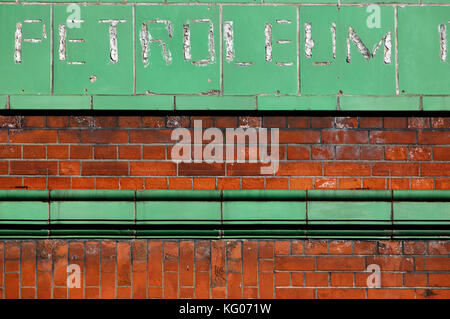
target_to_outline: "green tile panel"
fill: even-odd
[[[300,111],[310,110],[319,111],[333,111],[337,110],[337,96],[258,96],[258,110],[267,111],[287,110]]]
[[[411,224],[428,224],[426,223],[440,224],[444,223],[450,225],[450,202],[394,202],[393,206],[394,218],[394,223]]]
[[[423,99],[423,110],[426,111],[450,111],[450,96],[442,96],[438,97],[428,96],[424,96]]]
[[[49,210],[48,203],[44,202],[20,202],[4,201],[0,201],[0,224],[31,224],[40,223],[47,224],[49,215]]]
[[[174,109],[174,96],[154,95],[143,96],[139,95],[137,96],[93,96],[93,109],[96,110],[153,110],[170,111]]]
[[[10,98],[10,109],[25,110],[29,109],[32,110],[62,110],[60,109],[69,110],[87,110],[91,109],[91,96],[67,96],[49,95],[45,96],[33,95],[11,95]]]
[[[415,111],[420,111],[420,99],[418,96],[414,97],[398,96],[399,97],[385,96],[381,96],[377,97],[373,96],[342,96],[339,100],[339,109],[345,111]]]
[[[256,110],[256,97],[238,96],[178,96],[175,98],[176,104],[176,110]]]

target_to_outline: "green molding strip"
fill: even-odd
[[[173,190],[118,191],[114,190],[5,190],[0,192],[0,238],[287,238],[450,238],[450,190],[425,191],[345,190],[339,191],[313,190],[307,191],[301,190],[195,191]]]

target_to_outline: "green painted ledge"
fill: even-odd
[[[346,190],[337,191],[317,190],[258,190],[238,191],[230,190],[218,191],[153,190],[137,191],[95,190],[2,190],[0,194],[0,238],[442,238],[450,238],[450,190],[422,191]]]

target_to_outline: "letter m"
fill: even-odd
[[[381,38],[379,42],[375,46],[372,53],[370,51],[363,42],[351,26],[349,28],[349,35],[347,39],[347,62],[350,63],[351,61],[350,45],[350,41],[354,43],[358,50],[362,55],[368,61],[375,56],[382,43],[384,42],[384,64],[391,64],[391,52],[392,46],[391,35],[391,31],[387,32],[385,36]]]

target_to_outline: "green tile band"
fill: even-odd
[[[303,237],[320,238],[406,238],[437,237],[442,238],[450,236],[450,191],[431,191],[325,190],[295,191],[284,190],[214,191],[177,191],[157,190],[135,191],[107,190],[53,190],[49,191],[19,190],[1,190],[0,195],[0,238],[50,237],[55,238],[214,238],[260,238]]]

